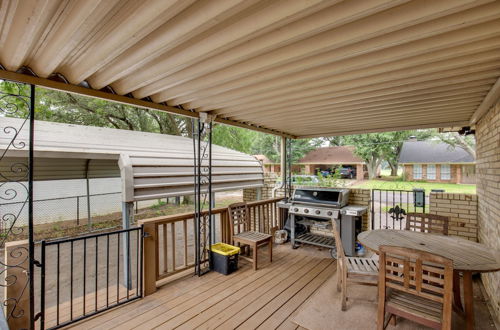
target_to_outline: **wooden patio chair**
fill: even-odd
[[[380,266],[379,279],[379,293],[377,330],[385,329],[389,320],[396,324],[396,315],[405,318],[435,329],[451,329],[451,325],[453,289],[453,263],[450,259],[424,251],[400,247],[380,246],[380,255],[379,262]],[[386,313],[389,313],[386,324]]]
[[[449,217],[440,215],[420,213],[407,213],[406,224],[406,230],[410,230],[422,232],[443,234],[444,235],[448,235],[448,231]]]
[[[237,244],[245,247],[252,248],[253,254],[252,262],[254,270],[257,270],[257,266],[258,256],[257,258],[258,247],[264,245],[268,244],[269,258],[272,263],[272,235],[254,231],[251,231],[249,213],[248,208],[246,203],[235,203],[228,206],[228,210],[230,223],[230,228],[232,244]]]
[[[343,247],[340,235],[337,229],[336,221],[332,219],[332,226],[337,253],[337,263],[338,267],[337,284],[337,291],[341,292],[341,310],[345,311],[347,307],[347,281],[359,284],[372,285],[377,285],[378,281],[378,261],[370,258],[346,257]]]

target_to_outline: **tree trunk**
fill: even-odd
[[[374,179],[376,176],[376,169],[377,167],[374,161],[372,160],[368,162],[367,161],[367,165],[368,175],[369,179]]]
[[[397,176],[398,174],[398,163],[393,164],[389,162],[389,165],[391,169],[391,176]]]
[[[377,176],[377,171],[380,165],[382,160],[375,157],[370,157],[372,158],[367,161],[367,166],[369,179],[375,179]]]

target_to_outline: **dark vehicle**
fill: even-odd
[[[341,177],[344,178],[354,179],[356,176],[356,168],[352,166],[344,166],[342,167],[341,167],[339,172]]]

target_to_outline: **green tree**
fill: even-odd
[[[457,132],[451,132],[447,133],[441,133],[435,134],[441,142],[448,144],[451,149],[453,149],[458,146],[465,150],[468,153],[475,159],[476,158],[475,149],[476,148],[474,135],[462,135]]]
[[[225,125],[221,124],[215,124],[213,128],[212,141],[214,144],[222,146],[248,154],[252,153],[252,146],[254,142],[260,133],[246,129],[238,127]]]
[[[255,140],[251,150],[253,154],[263,154],[267,157],[274,162],[280,162],[281,137],[272,135],[259,133],[259,134]],[[320,139],[297,139],[291,141],[292,145],[291,146],[292,151],[291,158],[292,163],[296,162],[306,154],[306,153],[319,147],[324,141]]]

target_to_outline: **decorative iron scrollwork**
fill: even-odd
[[[21,203],[11,204],[8,209],[0,206],[0,248],[5,248],[5,242],[24,238],[26,226],[18,223],[21,214],[26,208],[30,200],[29,175],[29,168],[28,157],[24,157],[25,161],[21,162],[17,161],[13,163],[7,157],[9,151],[15,150],[28,152],[29,142],[21,134],[29,131],[29,120],[32,113],[32,100],[34,88],[24,84],[6,81],[0,81],[0,117],[13,117],[22,118],[17,126],[9,125],[4,126],[0,124],[0,170],[0,192],[0,205],[5,202],[19,201]],[[25,310],[20,307],[20,301],[27,294],[30,281],[29,263],[30,253],[28,247],[18,246],[9,251],[6,259],[0,261],[0,287],[16,287],[15,295],[13,290],[6,290],[14,296],[4,297],[3,305],[5,306],[7,320],[25,316]]]
[[[193,137],[195,177],[195,250],[195,271],[198,276],[202,275],[209,271],[211,266],[210,247],[212,243],[211,240],[212,197],[211,166],[212,143],[211,139],[212,129],[212,121],[193,120]]]
[[[291,199],[292,191],[293,187],[292,186],[292,140],[288,138],[285,138],[286,167],[285,171],[286,175],[285,190],[285,198]]]

